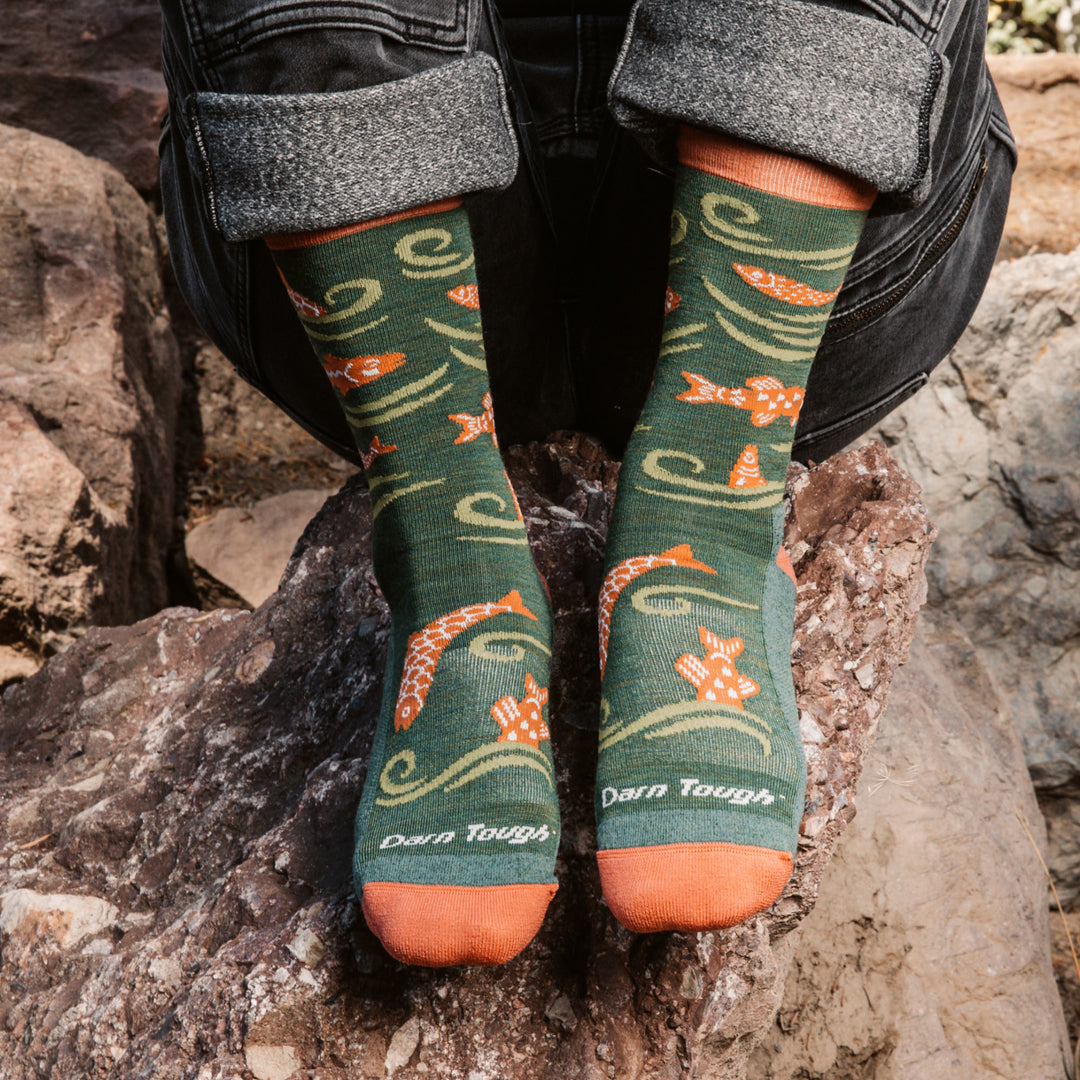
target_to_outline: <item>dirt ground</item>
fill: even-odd
[[[223,506],[247,506],[262,498],[300,488],[337,488],[357,469],[317,442],[270,401],[238,377],[229,361],[213,346],[205,342],[196,348],[192,361],[196,408],[189,410],[185,436],[184,477],[186,488],[186,527],[189,531]]]

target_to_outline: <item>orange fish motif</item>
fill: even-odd
[[[387,353],[383,354],[344,358],[328,355],[322,357],[322,363],[331,383],[340,393],[345,394],[351,390],[372,382],[397,369],[405,362],[405,353]]]
[[[464,413],[448,415],[448,419],[461,425],[462,431],[454,441],[455,444],[469,442],[484,434],[490,434],[494,445],[498,446],[494,423],[492,394],[488,391],[482,399],[483,411],[479,416]]]
[[[505,696],[491,706],[491,715],[503,730],[497,742],[528,742],[534,747],[538,746],[539,741],[549,739],[549,728],[542,718],[542,709],[549,697],[548,688],[541,688],[533,677],[527,673],[525,677],[525,697],[519,701],[510,695]]]
[[[681,297],[668,286],[666,290],[664,308],[664,312],[665,316],[670,314],[680,306],[681,302]]]
[[[840,287],[830,292],[817,290],[808,285],[757,267],[736,264],[732,267],[745,282],[761,292],[787,303],[800,306],[822,306],[834,300],[840,291]]]
[[[513,590],[497,601],[467,605],[434,621],[424,628],[411,634],[408,640],[403,672],[395,712],[395,730],[407,731],[422,708],[431,686],[438,662],[444,650],[454,638],[480,621],[504,613],[516,613],[537,621],[537,616],[526,607],[518,591]]]
[[[675,670],[695,687],[697,694],[696,700],[721,702],[742,710],[742,700],[759,692],[760,688],[756,682],[740,674],[736,668],[734,661],[743,651],[745,643],[738,637],[723,640],[704,627],[699,627],[699,638],[706,651],[705,658],[686,653],[675,662]]]
[[[729,486],[733,488],[750,488],[762,486],[767,483],[761,473],[759,465],[757,445],[748,444],[744,449],[729,477]]]
[[[480,310],[478,287],[474,284],[468,284],[459,286],[447,292],[447,295],[451,300],[460,305],[473,310]]]
[[[318,304],[305,297],[290,286],[282,271],[278,268],[278,272],[290,299],[295,309],[301,318],[314,318],[326,315],[327,311]]]
[[[612,611],[621,591],[634,579],[655,568],[665,566],[676,566],[696,569],[716,575],[716,570],[695,559],[689,544],[680,544],[660,554],[631,557],[614,566],[606,576],[600,593],[598,607],[601,678],[605,672]]]
[[[699,375],[684,371],[683,375],[689,384],[689,389],[678,395],[677,400],[695,403],[717,403],[726,404],[751,411],[751,423],[759,427],[768,425],[781,416],[789,417],[791,425],[795,427],[804,397],[804,389],[797,386],[786,387],[779,379],[772,376],[754,376],[746,380],[746,389],[719,386]]]
[[[398,449],[396,445],[382,445],[377,435],[373,437],[368,451],[361,451],[360,456],[365,470],[370,469],[372,463],[376,457],[394,451]]]

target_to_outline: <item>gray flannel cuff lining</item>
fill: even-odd
[[[491,56],[476,54],[397,81],[345,92],[292,95],[237,95],[198,92],[189,100],[188,111],[208,208],[214,224],[228,241],[240,241],[273,234],[330,228],[401,211],[441,199],[509,185],[517,171],[518,151],[501,73]]]
[[[930,146],[940,115],[946,82],[945,59],[909,33],[880,21],[816,3],[780,0],[639,0],[632,14],[622,51],[608,88],[611,107],[620,123],[636,134],[656,158],[671,160],[673,120],[694,125],[844,169],[886,193],[907,193],[916,200],[929,186]]]

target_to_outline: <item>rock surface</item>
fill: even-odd
[[[557,871],[562,885],[537,941],[503,969],[405,969],[387,958],[360,918],[349,874],[352,821],[377,710],[388,623],[366,558],[370,520],[363,486],[350,481],[309,526],[275,596],[253,614],[171,609],[132,627],[93,629],[31,678],[6,691],[0,713],[0,1072],[7,1078],[236,1077],[343,1080],[347,1077],[549,1078],[737,1078],[781,998],[787,954],[781,939],[812,909],[825,863],[852,812],[853,791],[895,669],[904,656],[924,589],[922,569],[934,532],[914,487],[879,447],[867,447],[791,477],[788,537],[800,580],[794,659],[811,780],[795,876],[772,910],[725,934],[634,936],[617,926],[599,900],[591,809],[595,733],[553,721],[564,829]],[[557,610],[576,611],[578,566],[594,575],[614,469],[592,445],[570,438],[512,461],[534,543]],[[558,644],[556,687],[582,687],[582,665],[593,666],[595,637],[581,625]],[[34,937],[32,910],[75,920],[74,896],[81,898],[87,935]],[[596,693],[577,712],[582,725],[597,708]]]
[[[88,623],[127,623],[159,609],[167,601],[166,554],[174,535],[174,448],[181,379],[177,349],[164,307],[155,228],[147,206],[115,170],[48,138],[0,125],[0,416],[6,432],[0,446],[0,683],[25,674]]]
[[[1051,962],[1045,880],[1035,851],[1017,815],[1022,815],[1045,852],[1045,837],[1014,719],[973,647],[948,617],[928,609],[920,620],[908,664],[899,672],[858,789],[858,812],[825,876],[816,908],[792,937],[796,949],[776,1023],[755,1054],[749,1073],[751,1080],[952,1080],[957,1077],[1008,1080],[1059,1080],[1070,1053]]]
[[[1080,243],[1080,56],[1058,53],[1035,55],[1004,54],[987,59],[1018,147],[1018,162],[999,257],[1011,258],[1035,252],[1069,253]]]
[[[186,542],[187,558],[234,591],[252,607],[257,607],[275,591],[295,546],[307,525],[333,491],[327,490],[298,489],[259,500],[247,508],[225,507],[187,533]]]
[[[954,615],[1000,686],[1022,731],[1028,764],[1047,820],[1054,876],[1067,902],[1080,898],[1080,714],[1076,693],[1080,672],[1080,378],[1080,249],[1069,255],[1040,255],[998,265],[968,330],[924,390],[883,423],[878,431],[920,486],[942,532],[928,569],[931,604]]]
[[[52,0],[0,0],[0,26],[4,27],[0,49],[0,123],[26,128],[62,141],[84,153],[109,161],[142,193],[149,194],[158,188],[157,140],[167,101],[160,66],[161,19],[158,4],[149,0],[80,0],[74,3],[57,3]]]

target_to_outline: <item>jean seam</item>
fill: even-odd
[[[801,449],[808,444],[837,433],[859,422],[875,412],[883,409],[887,410],[891,402],[900,397],[908,390],[915,392],[929,381],[929,373],[921,371],[905,380],[897,387],[877,399],[873,403],[794,440],[793,449]]]
[[[602,101],[606,103],[606,94],[598,93],[598,85],[602,86],[603,82],[598,79],[599,31],[596,16],[590,16],[582,28],[582,80],[584,109],[578,109],[579,123],[583,117],[585,126],[583,130],[595,136],[596,114],[597,104]]]
[[[198,50],[202,61],[207,64],[221,61],[242,53],[248,47],[258,41],[303,29],[333,29],[370,31],[400,42],[405,45],[451,52],[465,52],[467,48],[467,0],[456,0],[454,25],[450,27],[414,20],[403,19],[397,14],[376,4],[346,0],[335,0],[334,7],[356,10],[355,17],[336,16],[327,20],[318,17],[319,4],[312,0],[296,0],[296,2],[278,7],[262,18],[263,25],[258,30],[256,20],[239,20],[214,32],[210,37],[202,32]],[[419,33],[417,27],[431,27],[431,34]],[[228,38],[228,43],[215,48],[215,42]],[[291,12],[297,13],[295,18],[278,19]],[[385,16],[383,21],[377,20],[376,15]],[[244,27],[250,28],[247,33],[242,32]]]
[[[1003,117],[1000,121],[992,108],[987,130],[995,139],[1004,146],[1010,157],[1013,169],[1015,172],[1017,161],[1017,151],[1014,137]]]
[[[217,188],[212,164],[207,152],[201,125],[197,110],[197,96],[192,94],[188,102],[188,119],[193,141],[199,156],[205,181],[203,191],[211,224],[219,233],[221,229],[218,213],[216,194]]]
[[[575,117],[564,114],[537,126],[537,136],[542,142],[547,143],[559,139],[572,137],[593,138],[598,137],[600,126],[598,118],[583,112]]]
[[[930,124],[934,105],[941,82],[943,70],[943,62],[941,56],[935,51],[931,51],[931,69],[920,107],[918,122],[919,157],[910,187],[915,187],[925,174],[929,165],[930,153]]]
[[[199,12],[198,4],[192,0],[181,0],[182,8],[185,14],[192,55],[204,61],[204,46],[207,39],[207,33]],[[213,67],[204,63],[201,66],[207,85],[207,89],[216,90],[221,89]]]
[[[901,8],[898,22],[928,45],[937,37],[945,7],[943,0],[939,0],[932,7],[925,20],[916,13],[905,8]]]
[[[236,264],[235,279],[238,301],[243,307],[238,323],[242,334],[242,339],[239,344],[242,352],[245,367],[249,373],[247,381],[252,381],[258,368],[253,346],[254,338],[251,327],[252,315],[252,307],[248,285],[250,275],[248,271],[251,254],[251,244],[263,241],[248,241],[243,247],[241,256],[235,260]]]
[[[455,0],[455,15],[452,23],[428,21],[418,17],[403,17],[400,12],[371,0],[332,0],[331,6],[342,8],[351,8],[361,12],[381,15],[404,27],[421,27],[444,33],[458,32],[465,21],[462,16],[463,11],[467,9],[467,0]],[[272,16],[293,11],[302,11],[317,10],[326,6],[322,0],[292,0],[294,2],[276,5],[268,14]],[[213,36],[224,36],[232,33],[255,20],[240,18],[220,28]]]
[[[930,236],[929,246],[948,225],[969,189],[985,150],[986,126],[980,125],[983,134],[966,149],[964,158],[959,167],[953,170],[951,185],[943,191],[939,209],[933,216],[915,222],[887,245],[875,248],[873,261],[858,259],[858,252],[845,278],[845,292],[871,278],[905,252]],[[833,321],[855,309],[845,304],[846,297],[842,293],[832,314]],[[860,300],[856,306],[860,306],[866,301]]]
[[[981,187],[988,158],[985,148],[979,155],[975,176],[966,175],[964,185],[959,189],[967,193],[959,206],[951,208],[942,228],[936,228],[923,253],[913,265],[908,273],[898,280],[890,280],[871,295],[860,299],[858,303],[845,310],[834,311],[829,323],[834,326],[881,302],[892,294],[899,293],[896,299],[897,303],[920,283],[947,255],[962,233]],[[931,262],[925,263],[927,253],[931,252],[956,221],[974,187],[975,191],[971,202],[956,234]],[[826,326],[825,337],[829,345],[836,345],[862,330],[870,322],[864,322],[854,326],[848,333],[841,332],[830,337],[830,327]],[[894,307],[896,303],[890,303],[871,321],[876,321]]]

